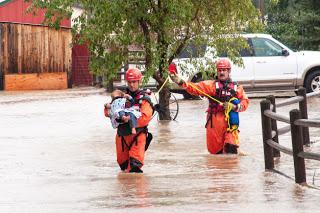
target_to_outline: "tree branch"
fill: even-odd
[[[147,23],[144,19],[140,19],[139,22],[143,32],[144,38],[145,57],[145,68],[148,69],[149,69],[152,63],[152,51],[149,45],[151,42],[151,38],[150,31],[149,27]],[[160,83],[162,80],[160,76],[154,74],[153,77],[154,77],[156,81]]]
[[[180,53],[185,46],[187,41],[191,38],[190,29],[191,23],[198,20],[198,16],[200,8],[198,6],[193,17],[190,22],[190,23],[187,24],[187,27],[185,35],[186,35],[176,50],[170,57],[168,62],[171,63],[176,56]]]
[[[149,0],[149,2],[152,8],[156,13],[157,11],[156,5],[155,5],[153,0]]]
[[[171,63],[176,56],[180,53],[185,46],[187,41],[189,40],[191,36],[190,35],[190,28],[189,24],[186,31],[186,35],[179,45],[178,47],[174,52],[169,58],[168,64],[169,63]]]

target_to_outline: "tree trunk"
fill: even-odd
[[[107,84],[106,87],[106,91],[110,93],[114,90],[113,81],[114,80],[110,80]]]
[[[169,102],[171,93],[170,92],[168,87],[165,87],[160,91],[159,96],[159,101],[160,109],[158,113],[159,113],[159,120],[171,120],[170,112],[169,107]]]

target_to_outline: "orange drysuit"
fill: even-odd
[[[116,137],[115,136],[116,143],[117,161],[121,169],[121,170],[131,172],[142,172],[141,168],[144,163],[144,158],[146,142],[148,134],[151,135],[148,133],[147,126],[152,118],[153,113],[153,109],[152,104],[149,98],[146,98],[147,95],[142,93],[142,91],[137,91],[137,92],[129,94],[134,98],[136,107],[140,109],[141,115],[137,121],[137,134],[131,134],[131,129],[127,123],[119,125]],[[108,109],[105,108],[104,113],[108,118]],[[122,131],[119,130],[122,129]]]
[[[230,144],[239,147],[239,141],[238,130],[231,131],[227,131],[228,127],[228,124],[225,118],[224,110],[214,110],[214,113],[211,106],[209,105],[207,117],[206,130],[207,150],[212,154],[225,153],[226,144]],[[198,89],[207,94],[222,102],[225,102],[219,98],[216,93],[216,86],[219,81],[210,80],[206,81],[202,81],[198,83],[185,82],[182,86],[186,89],[186,91],[192,95],[204,95],[197,90]],[[230,95],[240,100],[237,111],[240,112],[244,111],[248,108],[249,100],[246,95],[242,86],[237,86],[234,91],[234,95]],[[192,86],[196,87],[197,89],[193,88]]]

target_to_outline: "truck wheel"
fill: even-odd
[[[191,95],[185,91],[184,90],[183,95],[184,99],[192,99],[199,100],[200,98],[199,96],[195,96]],[[192,82],[194,83],[199,82],[203,80],[202,77],[202,75],[200,74],[196,74],[191,81]]]
[[[316,70],[314,71],[307,75],[307,76],[305,80],[305,85],[304,85],[306,89],[307,94],[308,93],[316,91],[319,91],[320,89],[320,70]]]

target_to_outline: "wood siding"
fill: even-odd
[[[4,89],[8,91],[19,90],[50,90],[67,89],[67,73],[65,72],[61,72],[59,73],[42,73],[38,74],[34,73],[32,74],[9,74],[5,75],[5,82]]]
[[[0,74],[34,73],[71,72],[71,48],[70,46],[72,37],[70,29],[65,29],[55,30],[47,27],[7,23],[0,23],[0,56]]]

